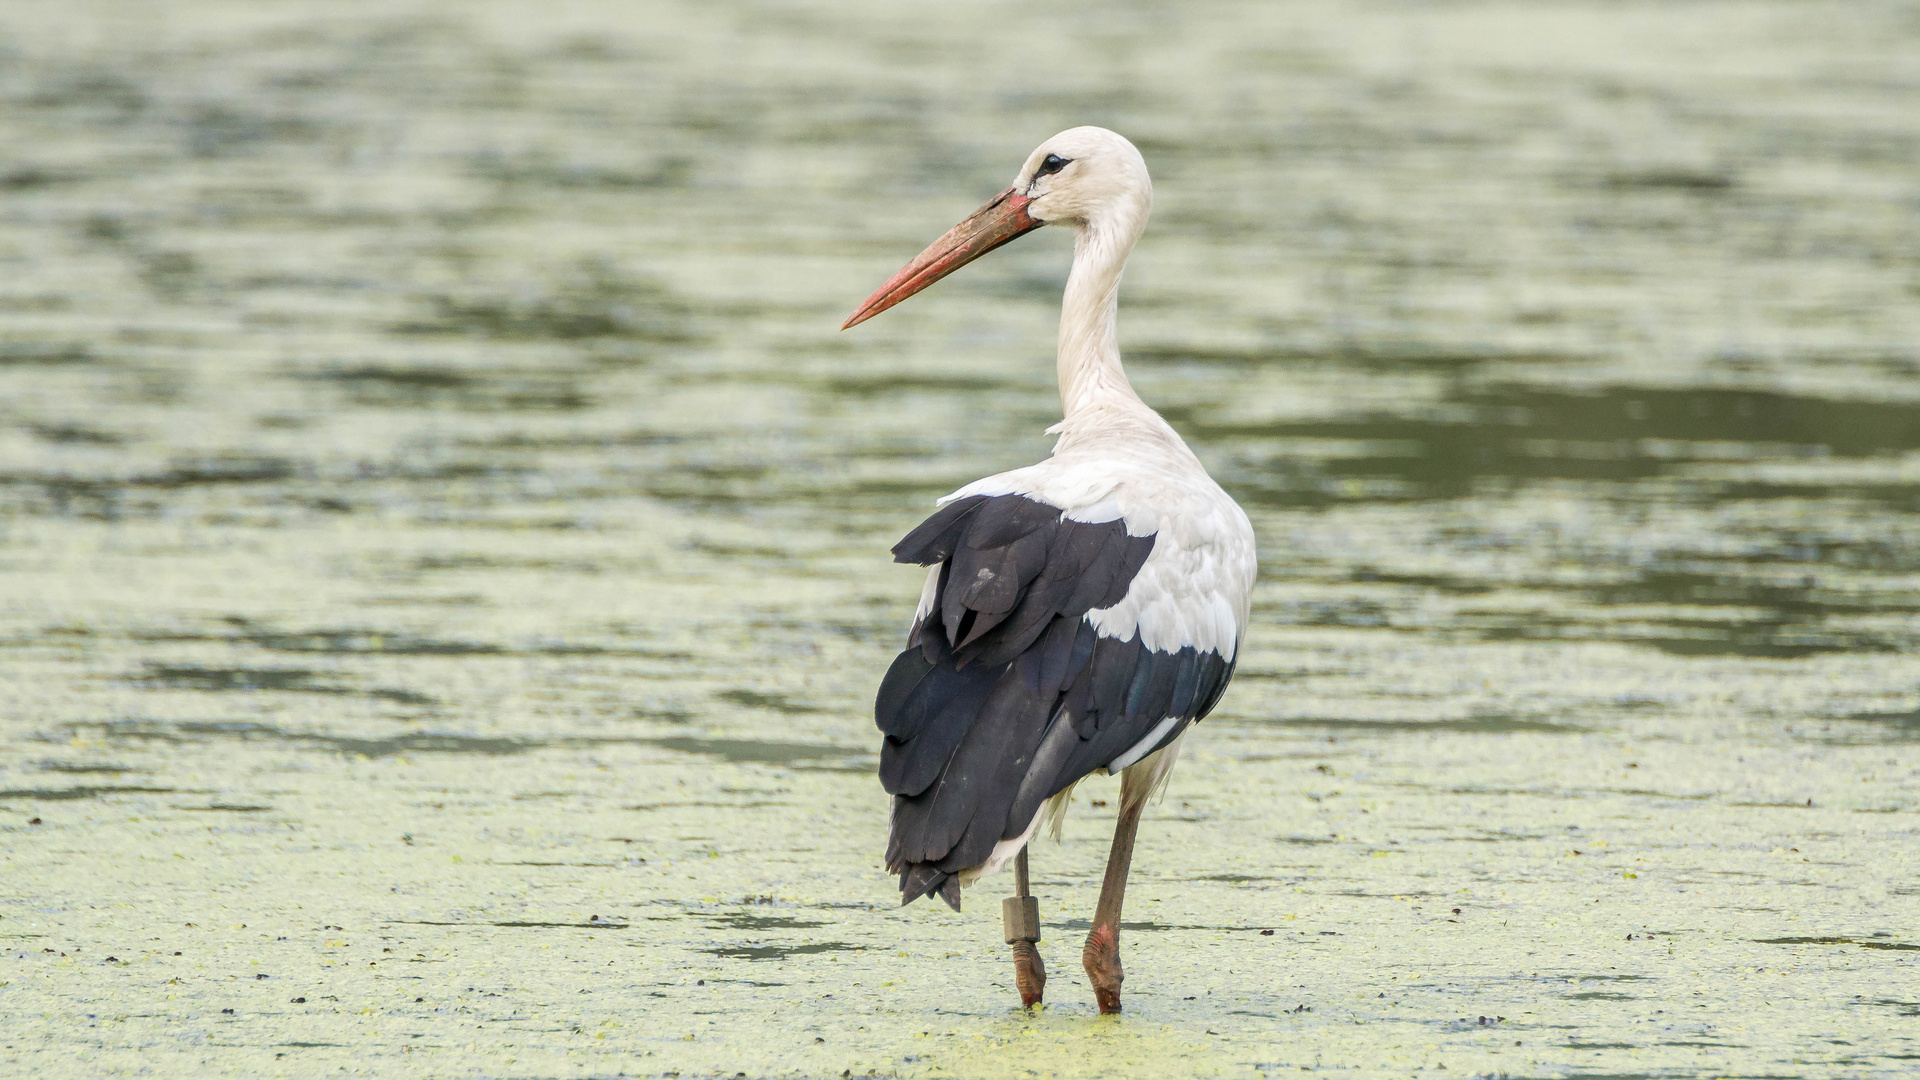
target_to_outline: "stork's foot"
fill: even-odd
[[[1024,1007],[1030,1008],[1041,1003],[1046,979],[1045,968],[1034,941],[1013,941],[1016,986],[1020,993]]]
[[[1092,984],[1100,1011],[1104,1014],[1115,1014],[1121,1011],[1120,992],[1124,974],[1119,957],[1117,927],[1107,924],[1094,926],[1087,938],[1083,951],[1083,965]]]

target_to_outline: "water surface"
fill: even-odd
[[[1916,1060],[1920,703],[1920,21],[1902,4],[682,4],[190,3],[10,4],[0,19],[0,907],[0,1071],[22,1075],[936,1076],[1093,1075],[1906,1076]],[[1128,1013],[1097,1019],[1076,961],[1105,856],[1112,785],[1084,786],[1062,842],[1035,848],[1052,1005],[1032,1018],[1017,1010],[991,883],[951,912],[893,906],[869,705],[920,584],[884,552],[946,490],[1044,454],[1057,409],[1049,345],[1070,242],[1046,230],[853,333],[835,327],[873,285],[999,187],[1041,138],[1087,121],[1128,133],[1155,171],[1157,215],[1127,277],[1122,323],[1130,373],[1255,518],[1263,568],[1240,676],[1143,827],[1124,939]]]

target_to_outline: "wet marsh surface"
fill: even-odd
[[[0,19],[0,872],[0,1071],[10,1075],[1153,1076],[1896,1077],[1920,1060],[1920,154],[1920,18],[1901,4],[987,6],[12,4]],[[1097,1019],[1077,961],[1105,855],[1114,785],[1084,785],[1062,842],[1034,848],[1051,1005],[1019,1012],[991,880],[953,913],[894,906],[869,705],[921,585],[885,551],[945,491],[1044,454],[1057,412],[1050,347],[1069,241],[1046,229],[854,333],[835,328],[871,287],[995,190],[1042,137],[1084,121],[1128,133],[1155,171],[1157,212],[1122,292],[1128,371],[1255,519],[1263,570],[1239,676],[1143,825],[1122,941],[1128,1013]]]

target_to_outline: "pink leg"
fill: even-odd
[[[1104,1015],[1121,1012],[1120,991],[1124,975],[1119,956],[1118,944],[1121,914],[1136,834],[1145,799],[1128,799],[1127,785],[1123,784],[1122,805],[1092,926],[1083,950],[1083,965],[1092,984],[1100,1010]]]

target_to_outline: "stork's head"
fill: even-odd
[[[1144,229],[1151,205],[1151,184],[1143,158],[1130,141],[1108,129],[1086,126],[1062,131],[1034,150],[1017,174],[1012,185],[936,241],[884,284],[841,327],[850,328],[897,304],[986,253],[1042,225],[1061,224],[1129,248]]]

